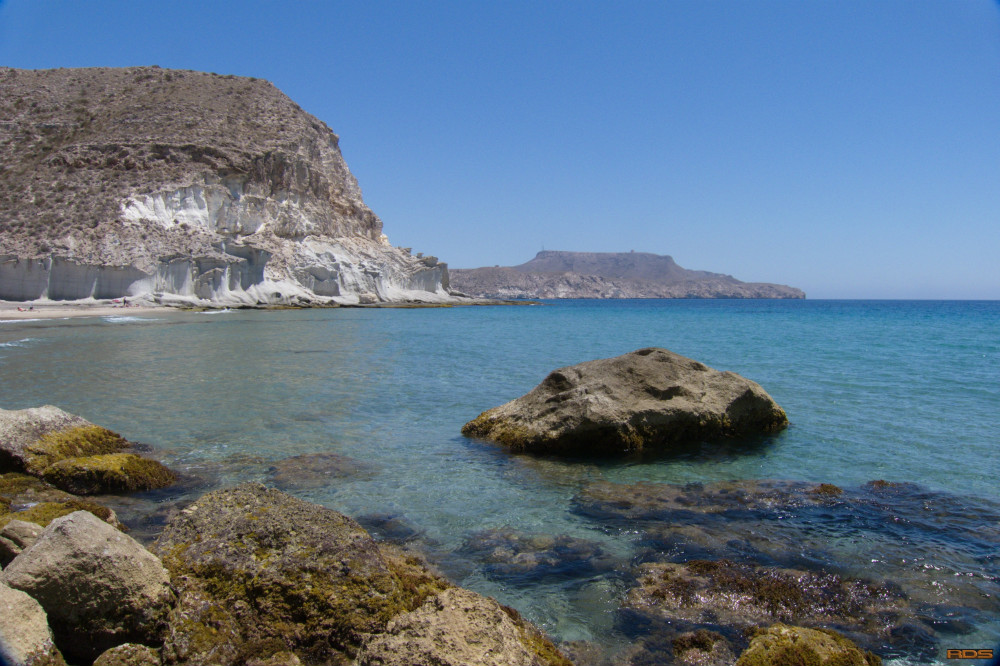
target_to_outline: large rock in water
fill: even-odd
[[[411,256],[408,249],[391,246],[382,232],[382,222],[363,201],[361,190],[342,157],[337,135],[268,82],[256,79],[153,67],[22,70],[0,67],[0,256],[0,298],[10,300],[144,297],[158,302],[226,305],[449,301],[447,266],[433,257]]]
[[[696,361],[661,348],[645,348],[619,357],[591,361],[553,371],[538,386],[524,396],[487,411],[463,426],[463,434],[501,443],[516,451],[566,454],[611,454],[665,449],[708,440],[743,437],[777,431],[787,426],[787,415],[759,385],[732,372],[718,372]]]
[[[155,556],[132,539],[86,511],[79,511],[51,522],[35,543],[18,555],[0,574],[0,582],[25,592],[39,602],[47,614],[58,648],[70,659],[89,664],[105,650],[124,643],[135,642],[156,644],[162,639],[166,615],[174,599],[166,570]]]

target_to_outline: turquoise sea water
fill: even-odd
[[[427,552],[455,581],[514,605],[561,640],[592,640],[609,646],[626,642],[617,612],[624,584],[615,576],[537,577],[528,582],[492,574],[489,565],[466,555],[470,538],[486,529],[506,527],[531,534],[565,535],[594,542],[625,566],[636,555],[639,537],[575,512],[573,499],[590,481],[679,483],[763,479],[827,482],[852,489],[874,479],[910,482],[953,499],[966,529],[982,514],[985,527],[997,532],[993,511],[1000,505],[1000,302],[723,301],[630,301],[561,301],[532,306],[429,309],[353,309],[200,313],[0,323],[0,405],[7,410],[52,403],[153,447],[156,457],[192,478],[184,487],[145,498],[118,499],[116,505],[140,535],[152,533],[174,503],[188,500],[210,488],[246,480],[283,483],[291,493],[359,517]],[[786,409],[791,428],[752,446],[705,447],[680,457],[592,462],[519,457],[460,435],[461,426],[480,412],[527,392],[555,367],[621,354],[644,346],[661,346],[758,381]],[[920,545],[922,564],[983,581],[983,594],[993,594],[999,567],[988,545],[948,541],[948,517],[940,517],[934,536]],[[845,530],[823,528],[844,572],[884,575]],[[1000,641],[1000,624],[985,612],[959,637],[942,636],[937,652],[947,647],[989,647]],[[338,454],[357,463],[349,469],[326,470],[315,453]],[[299,457],[284,469],[280,461]]]

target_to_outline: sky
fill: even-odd
[[[266,1],[0,0],[0,65],[22,68],[154,65],[266,78],[339,134],[342,153],[392,243],[439,257],[454,268],[522,264],[540,250],[641,251],[671,255],[683,267],[802,287],[810,298],[1000,298],[1000,4],[995,0],[588,0],[406,1],[368,0]]]

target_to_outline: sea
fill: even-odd
[[[637,563],[650,556],[650,541],[641,524],[596,518],[582,497],[595,484],[670,484],[696,489],[722,482],[786,481],[831,484],[860,499],[871,481],[889,481],[901,488],[872,515],[831,511],[803,522],[794,515],[760,515],[761,533],[804,561],[866,580],[887,581],[921,598],[924,624],[880,649],[889,664],[948,663],[947,649],[1000,648],[1000,301],[672,300],[561,300],[506,306],[210,311],[0,322],[0,406],[8,410],[52,404],[119,432],[184,476],[179,487],[136,496],[107,498],[140,539],[150,540],[174,510],[207,491],[247,481],[263,482],[355,517],[378,537],[418,550],[453,581],[513,606],[559,641],[620,652],[643,638],[622,611]],[[747,443],[703,444],[680,452],[609,460],[564,459],[512,454],[497,446],[461,436],[461,426],[481,412],[524,394],[555,368],[658,346],[755,380],[787,411],[791,426],[783,432]],[[803,533],[818,556],[796,553]]]

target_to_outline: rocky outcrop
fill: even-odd
[[[813,664],[817,666],[881,666],[882,659],[870,652],[860,650],[849,640],[832,630],[818,630],[801,627],[790,626],[779,623],[757,632],[747,650],[741,654],[735,666],[786,666],[790,664]]]
[[[7,666],[65,666],[65,662],[54,643],[44,610],[32,597],[19,590],[10,587],[0,580],[0,664]]]
[[[550,645],[541,655],[536,650],[547,641],[511,609],[504,608],[494,600],[460,588],[451,588],[429,599],[416,610],[401,615],[390,622],[383,633],[373,636],[362,647],[358,656],[358,666],[411,666],[415,664],[433,664],[437,666],[519,666],[572,665]]]
[[[167,573],[159,560],[131,538],[83,510],[52,521],[32,546],[21,553],[0,574],[0,581],[31,596],[45,609],[57,645],[69,659],[90,663],[105,650],[125,642],[156,643],[162,639],[166,615],[174,600]]]
[[[463,434],[497,442],[517,451],[571,455],[588,454],[619,454],[648,450],[666,451],[708,440],[743,437],[780,430],[788,424],[785,413],[758,384],[731,372],[718,372],[696,361],[663,349],[646,348],[618,357],[587,362],[553,371],[534,389],[522,397],[485,412],[462,428]]]
[[[0,410],[0,472],[24,472],[43,479],[60,489],[77,494],[90,494],[147,490],[169,486],[176,481],[176,475],[158,462],[127,452],[134,445],[120,435],[53,406],[17,410]]]
[[[364,204],[359,186],[343,160],[335,133],[268,83],[257,79],[146,67],[42,70],[0,69],[0,298],[7,300],[141,298],[163,303],[224,305],[353,303],[449,300],[447,266],[433,257],[417,257],[388,243],[378,217]]]
[[[161,666],[161,659],[158,651],[143,645],[128,643],[110,649],[101,654],[92,666]]]
[[[532,260],[517,266],[450,270],[451,286],[458,291],[479,298],[536,298],[541,299],[588,298],[805,298],[805,293],[798,289],[778,284],[742,282],[728,275],[683,269],[671,257],[639,252],[621,253],[596,253],[541,251]]]

